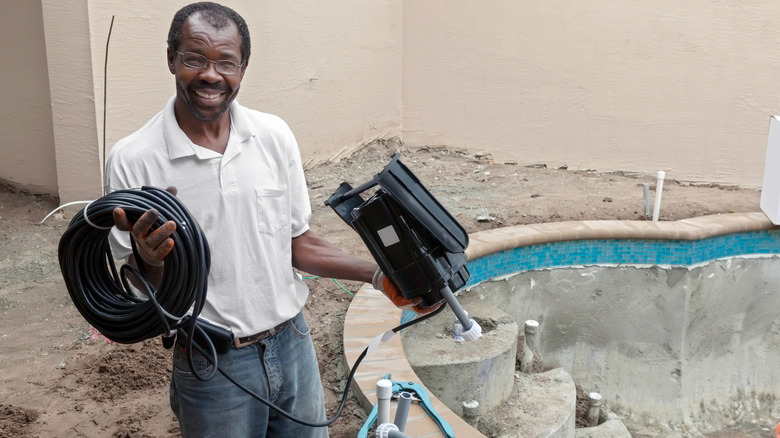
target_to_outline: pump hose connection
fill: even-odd
[[[205,302],[208,274],[210,267],[210,253],[208,243],[203,232],[184,206],[174,195],[157,188],[143,186],[141,190],[121,190],[113,192],[92,202],[74,216],[59,242],[58,253],[60,268],[72,301],[82,316],[104,336],[117,343],[131,344],[162,335],[169,335],[181,327],[191,336],[196,327],[194,323]],[[156,290],[147,279],[142,266],[122,265],[118,274],[108,238],[114,224],[113,211],[117,206],[124,209],[130,222],[134,222],[148,209],[156,209],[160,214],[151,229],[156,229],[171,219],[177,226],[171,237],[174,241],[173,249],[165,259],[161,286]],[[129,282],[129,276],[133,276],[142,287],[141,294],[134,291]],[[139,259],[135,242],[131,240],[134,255]],[[185,316],[192,308],[192,318]]]
[[[146,186],[138,190],[118,190],[94,201],[75,215],[59,242],[58,254],[61,271],[71,298],[81,315],[107,338],[115,342],[129,344],[177,332],[193,340],[195,330],[202,330],[195,322],[205,303],[210,257],[208,242],[197,223],[178,199],[164,190]],[[171,219],[176,223],[176,229],[171,236],[174,241],[173,249],[165,259],[162,282],[157,291],[147,279],[142,267],[137,268],[124,263],[118,274],[107,236],[114,225],[113,210],[117,207],[123,208],[131,222],[135,222],[145,211],[154,208],[160,213],[152,227],[153,231]],[[187,348],[188,361],[195,377],[208,381],[218,372],[238,387],[285,418],[312,427],[325,427],[333,423],[344,409],[357,368],[369,351],[367,346],[356,361],[350,371],[344,393],[338,408],[332,417],[323,422],[312,422],[297,418],[250,390],[226,373],[218,365],[214,345],[201,346],[192,340],[191,345],[212,363],[211,372],[204,376],[194,371],[191,348]],[[439,309],[393,328],[393,334],[438,314],[447,307],[442,305]],[[143,286],[145,297],[138,296],[130,287],[128,275],[132,275]],[[135,244],[131,239],[134,255],[139,258]]]

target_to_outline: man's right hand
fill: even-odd
[[[174,245],[174,240],[170,237],[176,229],[176,223],[173,221],[169,221],[162,225],[154,231],[150,232],[151,227],[159,216],[159,212],[155,209],[151,209],[142,214],[135,223],[130,222],[123,208],[118,207],[113,210],[113,217],[116,227],[120,230],[130,232],[133,239],[135,240],[138,252],[144,263],[150,266],[162,266],[164,258],[170,253]],[[175,187],[171,186],[165,189],[175,196],[177,192]]]

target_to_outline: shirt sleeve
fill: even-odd
[[[309,228],[309,222],[312,213],[308,191],[304,173],[299,149],[295,137],[288,128],[287,140],[289,147],[289,171],[290,185],[291,207],[291,228],[292,238],[297,237],[305,233]]]

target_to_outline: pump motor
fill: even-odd
[[[466,331],[469,330],[475,321],[469,320],[452,293],[464,286],[469,278],[465,254],[468,243],[468,235],[463,228],[430,193],[419,180],[400,160],[400,154],[395,154],[383,170],[367,182],[355,188],[344,181],[325,203],[359,234],[384,274],[392,279],[407,299],[419,297],[423,308],[433,306],[446,300]],[[365,201],[360,194],[376,186],[379,188]]]

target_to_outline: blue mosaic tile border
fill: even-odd
[[[491,254],[467,262],[470,277],[465,288],[493,278],[534,269],[582,265],[606,264],[653,265],[688,266],[722,258],[744,255],[761,255],[780,254],[780,229],[728,234],[699,240],[598,239],[554,242],[520,247]],[[403,324],[417,316],[414,312],[404,311],[401,319]]]
[[[745,255],[780,254],[780,230],[765,230],[750,232],[729,234],[698,240],[601,239],[554,242],[520,247],[488,255],[468,262],[470,277],[466,287],[494,278],[509,274],[542,268],[579,265],[612,264],[689,266],[721,258]]]

